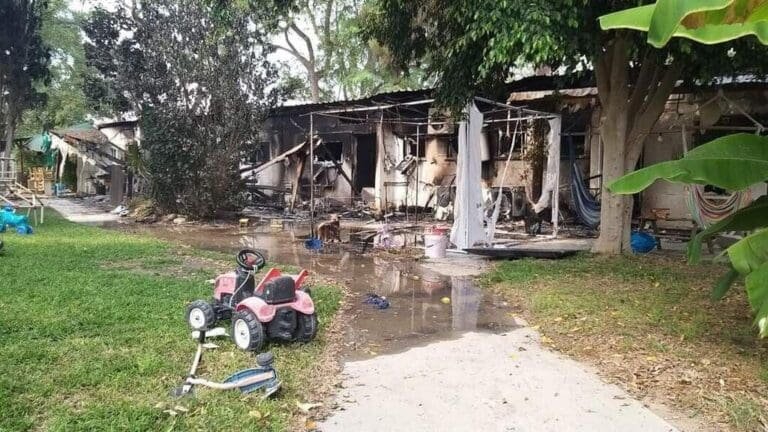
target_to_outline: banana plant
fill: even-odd
[[[755,35],[763,45],[768,44],[768,1],[764,0],[659,0],[658,2],[605,15],[599,18],[602,30],[621,29],[630,29],[648,32],[648,42],[655,47],[660,48],[666,45],[672,37],[681,37],[690,39],[703,44],[716,44],[749,35]]]
[[[646,188],[658,179],[689,184],[708,184],[731,190],[740,190],[756,183],[768,180],[768,138],[749,134],[735,134],[720,138],[691,150],[682,159],[656,164],[630,173],[611,183],[608,187],[611,192],[621,194],[634,194]],[[713,290],[713,298],[721,299],[735,281],[744,276],[749,302],[754,312],[761,337],[768,335],[768,228],[768,197],[760,197],[750,205],[704,230],[690,241],[688,251],[689,261],[695,263],[700,260],[702,243],[716,234],[726,231],[756,231],[728,248],[722,255],[727,254],[732,268],[718,281]]]
[[[665,46],[672,37],[683,37],[705,44],[716,44],[754,34],[762,45],[768,45],[768,0],[660,0],[655,3],[617,12],[599,17],[602,30],[619,29],[632,29],[648,32],[648,43],[658,48]],[[692,150],[679,160],[660,163],[631,173],[613,182],[608,188],[614,193],[627,194],[637,193],[659,179],[690,184],[709,184],[731,190],[739,190],[760,182],[768,181],[768,137],[744,134],[736,134],[717,139]],[[704,230],[693,238],[688,247],[689,261],[693,263],[700,261],[702,241],[724,231],[751,231],[752,233],[731,246],[722,255],[727,255],[730,261],[730,270],[716,283],[712,294],[715,299],[721,299],[735,281],[743,277],[750,305],[756,316],[755,321],[761,338],[768,336],[768,197],[761,197],[750,205]]]

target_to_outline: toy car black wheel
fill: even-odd
[[[263,326],[252,312],[246,310],[237,312],[233,315],[232,324],[232,331],[231,336],[236,346],[241,349],[247,351],[259,351],[265,342],[265,335]]]
[[[216,314],[212,305],[204,300],[198,300],[189,304],[187,308],[186,317],[187,322],[193,330],[203,330],[211,328],[216,323]]]
[[[315,313],[308,315],[299,313],[297,319],[298,320],[295,338],[297,341],[305,343],[314,339],[317,333],[318,327],[318,321],[317,314]]]

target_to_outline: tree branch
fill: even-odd
[[[609,72],[607,59],[610,53],[606,52],[598,58],[595,64],[595,76],[598,89],[598,96],[603,107],[607,108],[609,100],[610,92]]]
[[[315,34],[320,37],[319,25],[317,24],[317,20],[314,11],[317,7],[317,5],[314,1],[312,7],[310,7],[309,2],[305,2],[303,10],[304,9],[305,14],[309,17],[309,20]]]
[[[312,65],[315,66],[315,57],[313,45],[311,40],[306,33],[301,30],[293,21],[289,27],[292,30],[301,38],[303,39],[307,48],[308,52],[308,58]]]
[[[668,100],[682,71],[682,66],[678,64],[674,64],[666,69],[658,85],[648,97],[644,109],[635,116],[635,120],[627,139],[628,142],[625,163],[626,169],[633,169],[638,159],[643,147],[645,137],[652,129],[665,109]]]
[[[655,50],[651,48],[647,48],[646,53],[642,61],[641,67],[629,99],[629,107],[628,112],[632,113],[637,111],[646,98],[649,87],[655,87],[658,77],[659,69],[658,58],[655,54]]]
[[[306,67],[310,67],[308,60],[299,53],[292,49],[284,47],[280,45],[274,44],[269,45],[276,50],[280,50],[286,52],[290,54]]]

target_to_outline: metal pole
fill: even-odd
[[[315,184],[314,179],[314,131],[313,114],[310,114],[310,129],[309,134],[310,156],[310,210],[311,232],[311,238],[315,238],[314,225],[314,214],[315,210],[314,193]]]
[[[419,158],[420,150],[419,136],[420,134],[420,125],[417,125],[416,130],[417,133],[416,138],[416,168],[416,179],[415,186],[416,184],[415,199],[415,218],[417,225],[419,221],[419,199],[420,177],[420,156]]]

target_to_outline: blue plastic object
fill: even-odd
[[[381,310],[389,308],[390,304],[388,300],[384,297],[372,293],[368,294],[363,302],[365,304],[369,304],[376,308]]]
[[[1,212],[0,210],[0,232],[4,232],[7,227],[15,229],[17,233],[26,235],[27,234],[32,234],[33,230],[29,225],[27,216],[16,214],[12,206],[5,206]]]
[[[656,241],[654,237],[647,233],[639,231],[634,231],[631,235],[631,239],[630,243],[633,253],[638,254],[643,254],[651,252],[656,246]]]
[[[307,239],[305,242],[305,248],[311,250],[319,250],[323,247],[323,243],[320,239],[312,237],[312,238]]]

